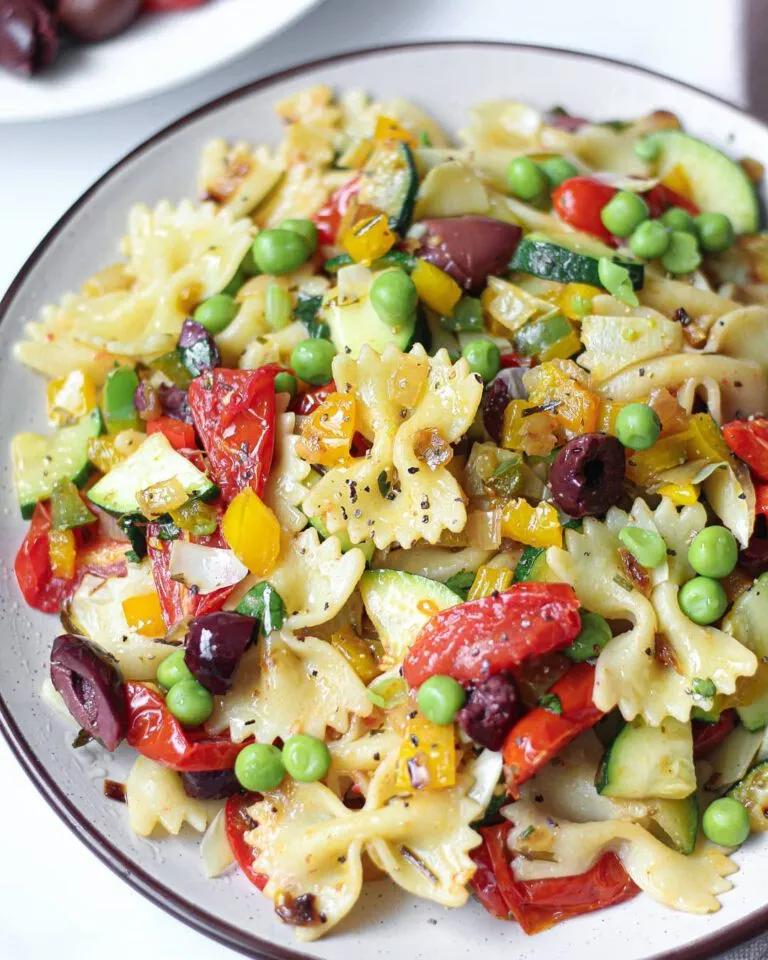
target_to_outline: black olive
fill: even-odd
[[[158,389],[158,396],[163,413],[165,415],[191,424],[193,421],[188,399],[187,391],[177,386],[169,386],[161,384]]]
[[[201,684],[214,694],[224,694],[230,688],[234,672],[241,657],[253,638],[257,620],[232,612],[220,611],[201,616],[191,622],[186,643],[185,663]]]
[[[589,515],[602,515],[622,497],[625,472],[625,459],[624,448],[616,438],[602,433],[591,433],[579,436],[568,442],[559,452],[552,464],[548,477],[553,500],[559,508],[572,517],[579,518]]]
[[[122,32],[135,20],[141,10],[142,0],[58,0],[57,10],[61,24],[77,40],[88,42],[100,41]]]
[[[482,402],[482,411],[483,421],[486,431],[497,444],[501,442],[505,409],[511,400],[527,399],[527,392],[523,383],[522,378],[527,369],[518,367],[502,369],[488,385],[485,390]]]
[[[764,516],[758,516],[755,526],[755,530],[746,547],[740,550],[738,563],[749,575],[756,577],[768,570],[768,532]]]
[[[204,372],[219,366],[221,362],[220,352],[215,342],[206,329],[198,322],[189,319],[184,321],[178,341],[178,346],[182,361],[194,378]]]
[[[240,791],[241,787],[232,769],[220,770],[182,773],[181,778],[184,789],[188,796],[198,799],[209,800],[224,799]]]
[[[55,16],[41,0],[0,0],[0,66],[19,73],[30,75],[47,66],[54,60],[58,51],[58,38]]]
[[[500,749],[510,728],[523,712],[523,707],[518,697],[514,681],[511,675],[500,673],[468,689],[466,702],[457,715],[457,720],[462,730],[477,743],[494,751]]]
[[[455,217],[423,220],[426,230],[418,254],[450,275],[467,291],[479,291],[484,287],[488,276],[507,272],[509,262],[522,236],[522,229],[518,226],[485,216],[466,215]]]

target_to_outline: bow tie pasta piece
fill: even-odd
[[[712,325],[704,350],[708,353],[714,353],[758,362],[766,373],[768,373],[768,307],[755,305],[736,309],[723,315]]]
[[[701,377],[684,380],[678,390],[675,398],[678,404],[687,414],[691,415],[698,401],[702,402],[717,424],[723,423],[720,384],[711,377]]]
[[[284,172],[284,165],[273,156],[267,147],[262,146],[252,149],[248,144],[241,142],[230,145],[221,138],[207,142],[202,152],[197,181],[199,195],[229,209],[236,218],[246,216],[255,209],[275,185]]]
[[[189,797],[184,790],[180,775],[174,771],[162,766],[143,756],[137,756],[126,782],[126,802],[128,807],[130,827],[141,836],[149,836],[159,823],[169,834],[177,835],[185,822],[197,831],[204,832],[214,805]]]
[[[232,740],[239,743],[253,735],[258,742],[271,742],[278,736],[283,738],[301,732],[324,739],[328,727],[342,734],[348,730],[352,716],[368,717],[373,708],[363,683],[343,655],[327,642],[313,637],[298,638],[286,631],[273,633],[248,650],[240,662],[232,690],[217,700],[213,716],[206,726],[212,731],[220,732],[229,728]]]
[[[653,308],[668,317],[673,317],[681,307],[690,317],[695,318],[697,326],[705,331],[720,317],[740,307],[740,303],[715,293],[701,286],[697,286],[688,282],[658,275],[646,270],[642,291],[638,292],[642,303]]]
[[[296,448],[299,438],[294,434],[295,414],[286,412],[277,418],[276,430],[275,455],[263,497],[264,502],[272,509],[284,530],[294,533],[303,530],[307,523],[307,517],[299,508],[309,489],[305,482],[311,473],[311,467],[297,455]]]
[[[699,531],[706,525],[707,519],[706,511],[702,504],[698,503],[684,507],[678,511],[673,502],[664,496],[653,512],[644,500],[637,498],[634,502],[628,519],[631,523],[660,534],[667,547],[667,560],[657,568],[662,575],[652,580],[653,586],[668,579],[679,586],[694,576],[695,572],[688,562],[687,558],[689,545]]]
[[[329,470],[310,492],[302,507],[308,516],[320,516],[331,533],[347,530],[353,544],[371,538],[380,550],[398,541],[405,549],[419,539],[435,544],[443,531],[461,532],[466,522],[465,500],[460,486],[446,467],[452,453],[449,446],[465,434],[473,421],[482,396],[482,384],[463,359],[452,365],[444,349],[429,359],[419,345],[406,355],[389,346],[381,356],[364,346],[357,360],[341,357],[334,362],[334,377],[341,391],[354,393],[359,413],[359,429],[374,442],[366,457]]]

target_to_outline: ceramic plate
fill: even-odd
[[[577,114],[607,118],[637,115],[659,107],[678,112],[689,130],[742,155],[768,160],[768,129],[736,108],[687,86],[636,68],[562,51],[475,42],[392,48],[343,55],[268,78],[209,104],[147,141],[96,183],[54,227],[26,264],[0,307],[0,410],[4,411],[0,441],[0,616],[3,638],[0,648],[0,714],[5,733],[19,760],[55,810],[93,851],[137,889],[187,923],[229,945],[255,956],[342,959],[352,957],[469,960],[481,951],[486,960],[555,960],[570,954],[575,960],[708,957],[768,926],[768,908],[764,907],[766,838],[755,838],[735,857],[741,869],[719,913],[705,917],[674,913],[643,895],[621,906],[574,920],[528,939],[516,925],[492,920],[473,902],[456,912],[410,898],[385,882],[371,884],[350,917],[328,938],[298,949],[289,928],[276,923],[270,904],[235,871],[213,882],[203,879],[197,840],[148,843],[129,833],[125,808],[103,799],[101,777],[124,778],[132,758],[129,750],[110,758],[94,746],[70,750],[71,732],[37,697],[57,623],[22,607],[10,565],[24,531],[12,493],[7,444],[13,432],[44,427],[41,383],[12,360],[11,344],[45,303],[78,286],[92,271],[114,259],[130,205],[193,194],[196,162],[203,144],[212,137],[277,139],[279,132],[272,110],[274,101],[310,84],[323,82],[339,88],[364,87],[375,94],[413,98],[450,129],[462,125],[470,105],[488,98],[513,97],[544,107],[560,104]]]
[[[99,44],[74,46],[63,49],[52,67],[31,79],[20,78],[0,70],[0,121],[31,121],[84,113],[143,98],[191,79],[215,68],[263,42],[318,4],[321,0],[280,0],[279,4],[253,0],[211,0],[201,7],[171,14],[146,15],[122,34]]]

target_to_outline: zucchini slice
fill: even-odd
[[[380,354],[390,342],[403,351],[407,351],[413,340],[416,329],[417,314],[399,326],[393,326],[384,322],[379,316],[371,303],[368,292],[361,294],[358,299],[339,303],[338,288],[334,288],[318,314],[318,318],[326,323],[330,332],[330,337],[338,353],[357,358],[363,345],[367,344]]]
[[[685,799],[697,789],[694,765],[691,725],[667,717],[659,727],[648,726],[639,718],[626,724],[604,754],[596,779],[597,791],[605,796],[627,799]]]
[[[377,148],[372,155],[363,172],[359,198],[360,203],[369,205],[388,214],[390,228],[400,236],[404,236],[411,224],[419,184],[418,175],[410,147],[403,142],[387,141]]]
[[[700,820],[700,812],[697,798],[695,792],[686,798],[677,800],[653,800],[649,805],[649,813],[654,825],[659,828],[661,834],[659,838],[683,854],[688,855],[692,853],[695,848]]]
[[[49,498],[54,486],[59,480],[68,479],[81,487],[91,473],[91,465],[88,458],[88,440],[103,433],[103,421],[99,410],[95,409],[83,417],[75,424],[61,428],[50,436],[28,433],[16,434],[11,445],[14,482],[23,518],[30,519],[37,501]]]
[[[560,237],[556,240],[539,233],[530,233],[521,240],[509,265],[510,270],[523,272],[548,280],[563,283],[582,283],[603,288],[599,275],[599,259],[606,254],[593,250],[589,242]],[[627,270],[634,289],[641,289],[644,281],[644,265],[637,261],[614,257],[613,261]]]
[[[735,785],[728,795],[736,799],[745,807],[748,812],[751,830],[761,832],[768,830],[768,759],[755,765],[744,777],[740,782]]]

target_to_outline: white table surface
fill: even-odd
[[[119,157],[169,121],[226,90],[286,66],[346,49],[402,41],[457,38],[502,39],[574,48],[632,61],[684,80],[758,110],[767,107],[761,85],[750,73],[750,62],[757,65],[765,52],[759,20],[768,18],[766,0],[740,3],[736,0],[655,0],[617,5],[600,0],[550,0],[545,4],[490,0],[328,0],[305,19],[264,47],[197,81],[140,103],[85,117],[42,123],[0,126],[0,294],[44,233],[85,188]],[[0,743],[0,959],[5,960],[44,960],[77,956],[79,960],[133,960],[137,957],[192,960],[224,960],[237,955],[174,921],[124,884],[81,845],[47,806],[16,763],[4,741]],[[767,945],[754,944],[731,955],[756,960],[768,955]]]

